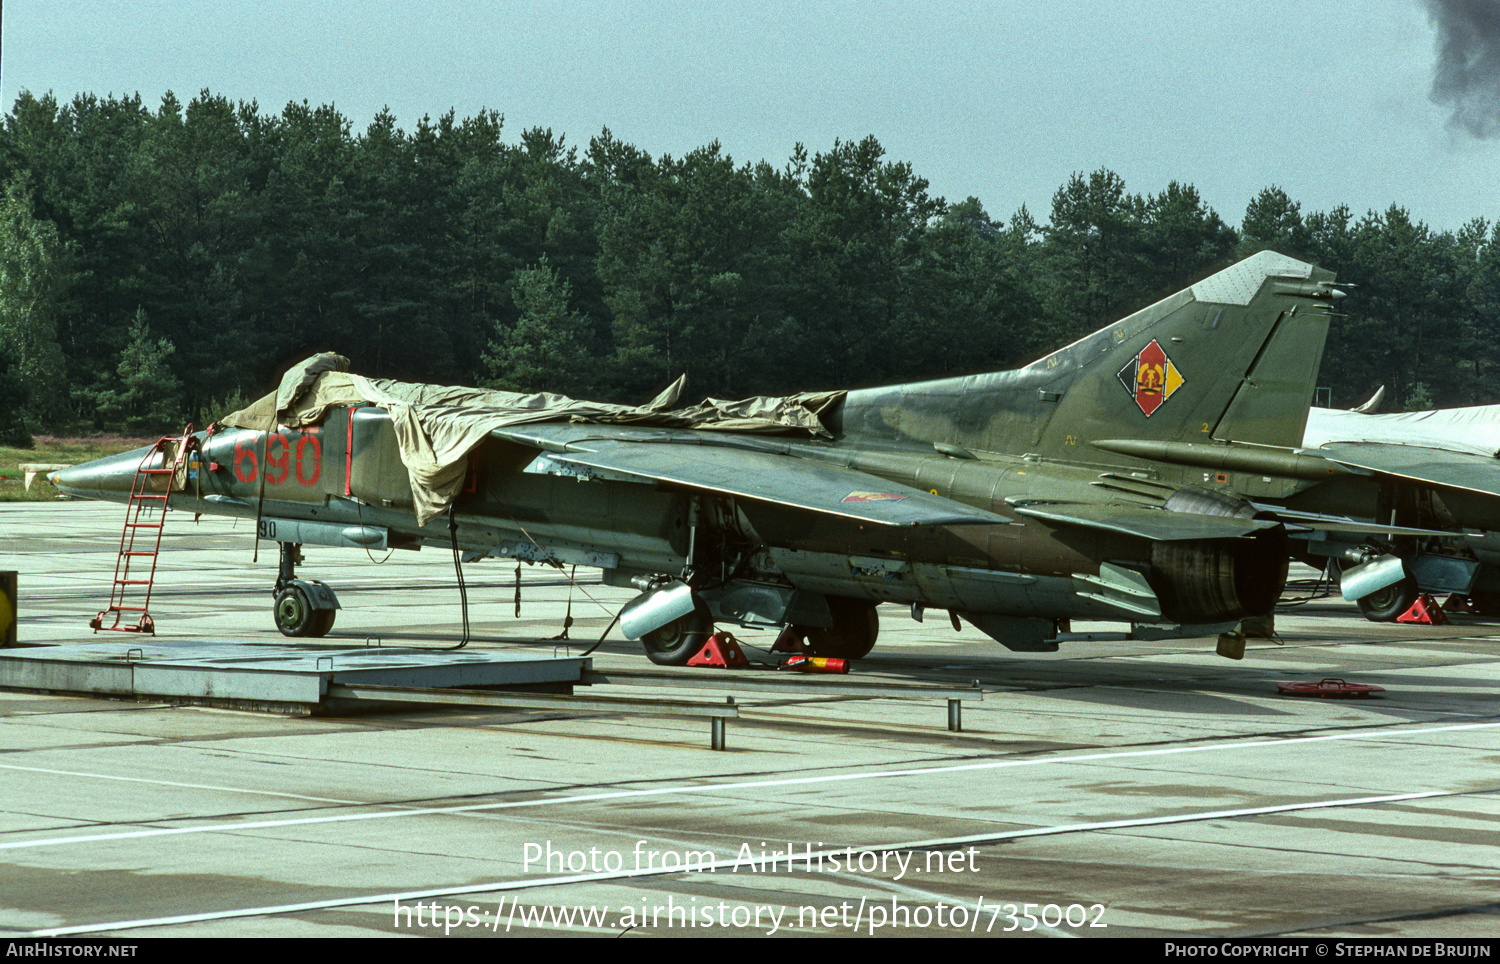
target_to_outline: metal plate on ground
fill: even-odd
[[[95,643],[27,648],[0,653],[0,688],[132,696],[232,700],[309,705],[321,703],[330,684],[454,688],[578,683],[593,661],[586,657],[382,647],[339,648],[252,644],[217,641],[155,641]]]
[[[1302,696],[1317,696],[1327,698],[1350,697],[1366,697],[1385,691],[1383,687],[1371,684],[1349,683],[1340,678],[1325,678],[1320,681],[1285,681],[1277,683],[1278,691],[1283,694]]]

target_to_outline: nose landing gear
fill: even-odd
[[[280,566],[274,590],[273,612],[277,629],[285,636],[299,638],[322,638],[332,629],[340,605],[333,590],[320,581],[295,578],[295,564],[304,561],[298,544],[282,542],[280,546]]]

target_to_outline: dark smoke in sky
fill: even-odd
[[[1425,0],[1430,19],[1439,30],[1438,55],[1431,95],[1432,101],[1453,108],[1449,124],[1477,138],[1500,137],[1500,0]]]

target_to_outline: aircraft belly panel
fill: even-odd
[[[1008,612],[1027,607],[1029,594],[1040,582],[1036,575],[958,566],[924,563],[915,567],[918,580],[930,600],[946,608],[980,612]]]
[[[512,544],[524,543],[542,547],[557,545],[577,548],[580,552],[594,552],[612,559],[614,564],[604,568],[625,568],[661,572],[674,572],[681,569],[684,559],[666,539],[638,533],[615,533],[610,536],[606,550],[600,543],[600,531],[594,528],[559,524],[544,524],[536,526],[526,526],[524,532],[518,528],[508,533],[502,541]]]
[[[920,578],[931,590],[931,596],[952,600],[933,604],[959,609],[966,612],[1004,614],[1019,616],[1056,616],[1064,613],[1071,618],[1121,619],[1121,608],[1093,593],[1081,591],[1076,577],[1012,572],[956,566],[924,565],[916,567]],[[1125,609],[1125,612],[1159,612],[1159,608]]]
[[[855,556],[844,553],[814,552],[771,546],[768,550],[771,559],[795,587],[828,595],[901,603],[921,602],[925,598],[913,575],[911,566],[903,560]]]
[[[795,587],[811,592],[901,604],[919,603],[925,606],[971,612],[1026,616],[1117,619],[1144,614],[1160,615],[1154,599],[1134,600],[1135,606],[1121,606],[1117,600],[1124,598],[1116,587],[1079,583],[1075,577],[1034,574],[896,560],[872,560],[864,557],[771,548],[771,557]]]

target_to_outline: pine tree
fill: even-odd
[[[160,432],[177,430],[180,426],[176,424],[182,417],[181,384],[170,368],[169,361],[176,348],[165,338],[152,342],[146,312],[138,308],[132,323],[129,344],[123,349],[117,370],[117,386],[100,393],[98,405],[101,417],[119,421],[127,432],[151,431]]]
[[[27,428],[24,416],[24,408],[28,395],[25,385],[17,374],[11,353],[4,345],[0,345],[0,445],[28,448],[33,444],[31,434]]]
[[[490,387],[523,392],[550,391],[568,394],[587,388],[593,381],[587,318],[569,307],[572,297],[572,286],[554,271],[544,255],[534,267],[515,272],[513,298],[520,315],[513,326],[498,324],[484,359],[490,375]]]
[[[57,342],[55,310],[70,277],[68,266],[69,252],[53,222],[34,217],[29,175],[22,173],[10,181],[0,202],[0,345],[9,346],[16,377],[25,385],[27,399],[25,413],[29,420],[39,424],[54,424],[65,416],[67,396],[63,354]]]

